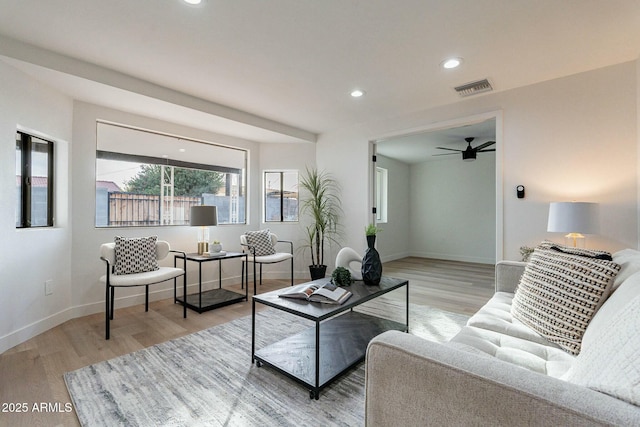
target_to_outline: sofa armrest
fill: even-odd
[[[514,293],[526,266],[526,262],[514,261],[500,261],[496,264],[495,271],[495,292],[505,292]]]
[[[490,357],[480,356],[397,331],[388,331],[373,339],[367,348],[365,375],[365,420],[368,427],[397,425],[408,426],[449,425],[582,425],[640,425],[640,408],[604,394],[531,371]]]

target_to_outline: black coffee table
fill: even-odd
[[[359,363],[364,360],[367,346],[370,340],[384,331],[393,330],[409,332],[409,284],[407,280],[383,277],[379,286],[370,286],[358,281],[346,288],[354,294],[342,305],[325,304],[287,298],[277,296],[286,289],[283,289],[252,296],[252,362],[256,362],[258,367],[266,365],[307,387],[310,391],[310,398],[318,399],[320,391],[332,381]],[[257,350],[255,346],[256,326],[256,302],[315,322],[315,326],[297,334]],[[404,286],[406,290],[406,323],[401,323],[353,311],[354,307]],[[329,281],[328,277],[314,282],[323,283]]]

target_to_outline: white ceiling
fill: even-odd
[[[444,129],[424,132],[385,139],[376,143],[376,153],[388,157],[393,158],[408,164],[418,164],[423,162],[449,158],[462,159],[462,154],[446,150],[441,150],[436,147],[463,150],[467,147],[466,137],[474,138],[470,146],[476,147],[488,141],[496,141],[496,119],[490,119],[482,122]],[[493,156],[495,152],[478,153],[478,156]],[[494,144],[486,149],[492,149],[496,148]]]
[[[178,122],[228,135],[259,141],[314,141],[317,134],[351,124],[388,118],[461,100],[452,87],[488,77],[497,92],[636,59],[640,53],[640,2],[636,0],[343,0],[203,0],[202,6],[189,6],[181,0],[78,0],[50,1],[0,0],[0,54],[10,63],[78,99]],[[445,71],[438,65],[449,55],[465,58],[460,69]],[[351,98],[348,93],[358,87],[367,93],[360,99]]]

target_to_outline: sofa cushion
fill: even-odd
[[[582,337],[590,321],[609,293],[614,279],[620,268],[615,262],[541,247],[537,247],[532,254],[515,293],[510,314],[552,342],[574,355],[579,354]]]
[[[477,312],[468,321],[466,325],[482,329],[486,329],[529,341],[548,345],[548,340],[543,336],[527,326],[517,319],[511,314],[511,307],[514,294],[505,292],[496,292],[492,298]]]
[[[553,343],[548,342],[544,344],[518,338],[494,331],[469,326],[465,326],[450,342],[452,346],[470,352],[492,356],[496,358],[522,367],[532,371],[558,378],[565,374],[571,366],[575,358]]]
[[[115,236],[115,260],[114,275],[132,274],[158,270],[159,266],[157,260],[156,248],[157,236],[129,238]]]
[[[612,292],[618,288],[626,279],[636,272],[640,271],[640,251],[632,249],[624,249],[613,254],[613,260],[621,266],[620,270],[614,281]]]
[[[572,367],[562,379],[608,394],[636,405],[640,405],[640,370],[636,359],[640,353],[640,272],[636,272],[623,282],[596,315],[584,336],[582,350]]]

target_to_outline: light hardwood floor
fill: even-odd
[[[183,319],[181,309],[169,299],[149,303],[149,312],[145,313],[142,305],[116,309],[109,342],[104,339],[104,314],[100,313],[68,321],[13,348],[0,355],[0,426],[79,426],[74,412],[65,412],[65,406],[70,400],[63,378],[63,373],[112,358],[251,314],[251,302],[243,302],[200,314],[189,310],[187,319]],[[410,286],[410,303],[471,315],[487,302],[494,290],[494,267],[490,265],[409,257],[384,264],[384,275],[409,279]],[[260,293],[288,286],[287,280],[264,280]],[[16,410],[15,405],[26,403],[27,413],[6,412]],[[34,411],[34,404],[38,409],[42,403],[49,404],[44,412]],[[404,292],[389,294],[391,298],[404,298]],[[240,284],[228,288],[240,291]]]

